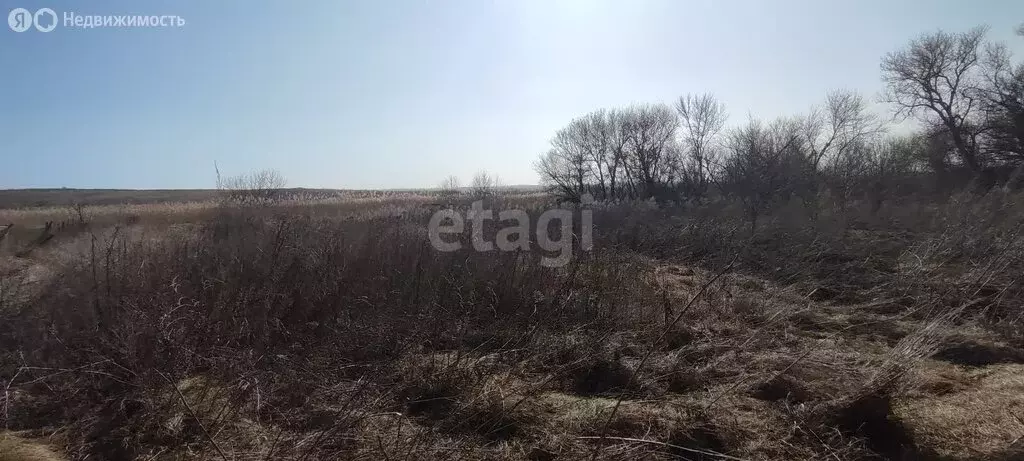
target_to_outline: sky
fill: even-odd
[[[213,188],[215,161],[225,176],[276,168],[293,187],[362,188],[434,187],[450,174],[467,182],[478,170],[487,170],[507,184],[536,184],[533,161],[548,148],[553,133],[574,118],[593,110],[652,102],[670,103],[682,94],[712,92],[727,106],[732,122],[799,114],[822,102],[830,89],[853,89],[874,100],[881,88],[879,60],[922,33],[936,30],[961,31],[983,24],[991,27],[989,38],[1007,42],[1024,60],[1024,40],[1012,32],[1024,19],[1024,0],[844,0],[337,0],[177,0],[173,1],[0,0],[4,16],[15,8],[55,10],[59,23],[52,32],[17,32],[0,24],[0,188],[57,187],[94,188]],[[183,27],[65,28],[63,16],[72,13],[79,15],[174,15],[186,20]]]

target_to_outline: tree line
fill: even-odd
[[[979,27],[959,34],[940,31],[924,34],[881,59],[881,77],[886,87],[878,99],[892,107],[893,120],[914,119],[921,128],[907,136],[890,134],[890,121],[870,111],[865,97],[850,90],[831,90],[820,105],[801,115],[780,117],[767,121],[753,119],[727,129],[728,112],[713,94],[688,94],[670,104],[654,103],[598,110],[575,119],[554,134],[550,149],[534,163],[543,184],[566,200],[579,201],[585,193],[600,199],[657,199],[701,201],[713,193],[740,199],[754,220],[772,204],[795,197],[808,201],[825,193],[841,208],[854,199],[868,200],[876,211],[885,199],[901,189],[927,187],[946,189],[971,183],[983,189],[1024,179],[1024,63],[1015,61],[1006,44],[986,40],[987,28]],[[1024,37],[1024,25],[1017,32]]]

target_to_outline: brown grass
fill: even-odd
[[[897,414],[907,422],[916,439],[923,445],[933,447],[937,454],[952,459],[973,459],[998,456],[1007,449],[1024,447],[1019,442],[1024,439],[1024,365],[996,365],[980,369],[965,369],[946,366],[934,371],[940,373],[944,371],[953,376],[936,378],[941,384],[932,384],[938,388],[930,388],[931,393],[909,398],[898,406]]]
[[[1017,234],[1024,215],[1012,199],[985,197],[885,210],[867,223],[854,207],[843,228],[834,220],[769,219],[753,234],[723,207],[600,205],[595,212],[595,249],[562,268],[541,267],[537,251],[517,253],[436,252],[425,241],[424,222],[438,206],[467,206],[462,198],[438,204],[434,197],[407,195],[298,202],[249,209],[208,203],[85,207],[85,225],[58,229],[45,243],[35,243],[34,226],[57,219],[62,209],[0,210],[28,233],[10,235],[0,272],[0,418],[9,430],[62,435],[62,450],[72,459],[734,459],[746,460],[1013,459],[1024,431],[1020,370],[1024,349],[1021,327],[1023,248]],[[535,215],[551,202],[544,196],[524,195],[498,200]]]
[[[44,444],[9,433],[0,434],[0,461],[61,461],[66,458],[60,456],[51,448]]]

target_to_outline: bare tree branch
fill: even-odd
[[[883,81],[888,85],[882,100],[896,106],[896,115],[906,117],[915,116],[925,123],[943,127],[950,133],[953,143],[961,161],[973,171],[979,171],[983,165],[976,146],[972,141],[972,118],[975,114],[978,79],[979,50],[988,29],[979,27],[965,33],[953,34],[940,31],[922,36],[910,42],[904,49],[888,54],[882,61]]]
[[[693,182],[692,192],[699,197],[706,194],[709,182],[709,167],[717,138],[723,127],[728,117],[726,113],[724,104],[720,103],[712,94],[707,93],[699,95],[689,94],[679,98],[676,104],[676,109],[681,119],[682,135],[683,144],[688,150]]]

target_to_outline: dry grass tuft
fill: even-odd
[[[20,436],[12,433],[4,433],[0,435],[0,461],[62,461],[66,459],[46,445]]]
[[[933,448],[940,456],[953,460],[992,459],[1008,460],[1017,458],[1006,457],[1004,452],[1014,446],[1020,447],[1020,442],[1024,437],[1024,366],[1014,364],[1010,365],[995,365],[981,369],[958,368],[947,366],[937,369],[935,381],[954,383],[949,385],[940,385],[939,389],[928,389],[932,393],[919,395],[901,402],[896,407],[896,412],[906,423],[918,444]]]

